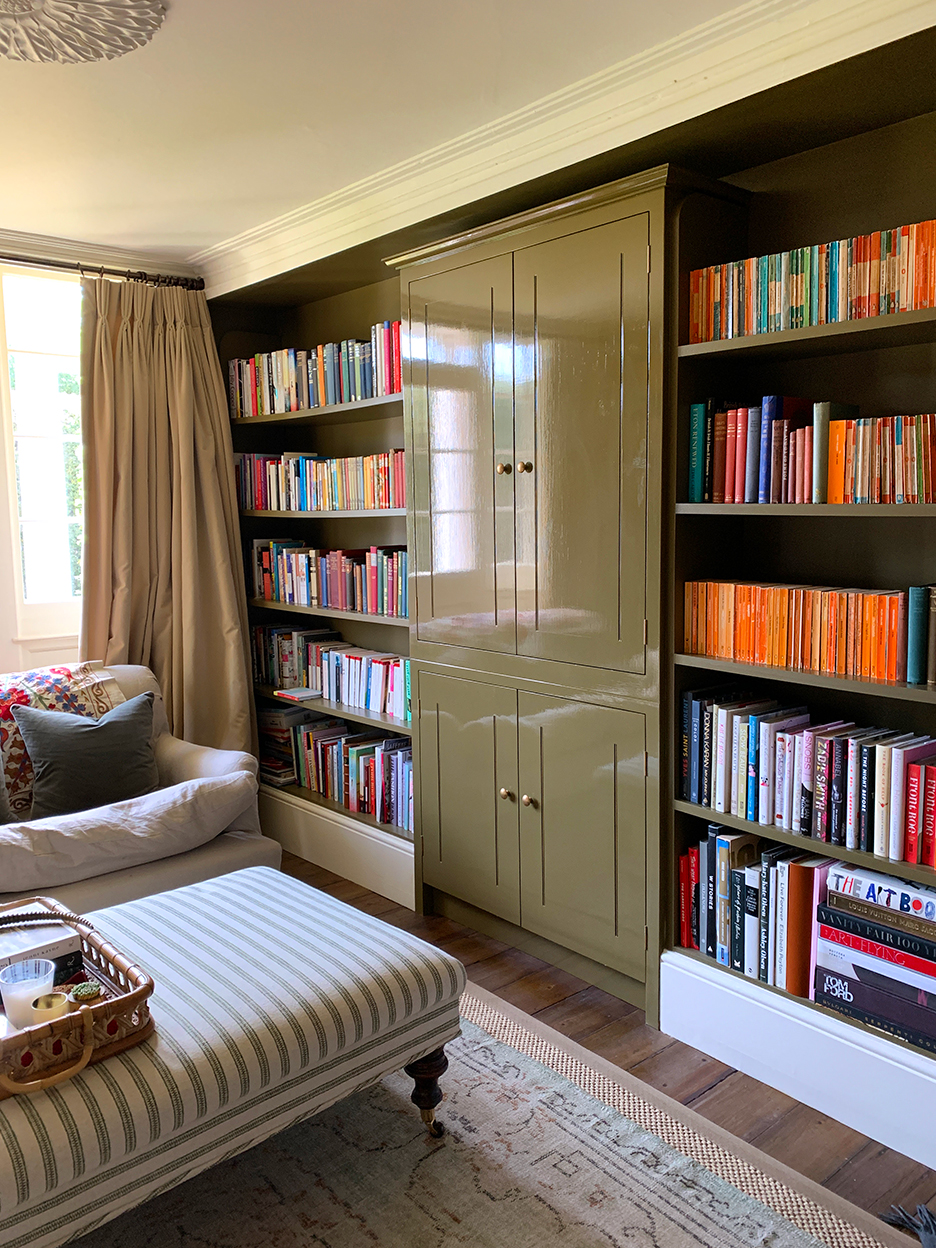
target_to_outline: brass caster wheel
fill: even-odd
[[[446,1131],[444,1123],[435,1119],[433,1122],[428,1125],[429,1134],[432,1138],[439,1139],[445,1135]]]

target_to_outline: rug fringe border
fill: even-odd
[[[905,1248],[913,1242],[866,1211],[779,1162],[686,1107],[470,981],[461,1000],[461,1015],[490,1035],[559,1074],[602,1103],[607,1104],[734,1187],[757,1200],[830,1248]]]

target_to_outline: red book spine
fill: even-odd
[[[744,504],[744,499],[748,429],[748,408],[739,408],[736,413],[735,458],[733,502],[737,504]]]
[[[378,553],[376,545],[370,548],[369,561],[369,585],[368,594],[369,600],[367,610],[371,613],[379,613],[380,608],[377,601],[378,589],[378,570],[377,565]]]
[[[923,782],[923,805],[921,859],[922,864],[932,867],[936,867],[936,765],[926,764]]]
[[[726,457],[727,423],[727,412],[720,411],[715,413],[713,424],[713,460],[712,503],[725,503]]]
[[[906,812],[905,861],[915,864],[919,862],[921,845],[920,834],[920,801],[921,773],[923,769],[919,763],[909,763],[907,770]]]
[[[700,873],[699,862],[699,846],[691,846],[688,854],[689,862],[689,929],[690,947],[699,949],[697,924],[698,920]],[[697,922],[692,922],[694,915]]]
[[[401,321],[393,321],[392,326],[392,366],[393,394],[402,392],[401,343]]]
[[[689,934],[689,858],[688,854],[682,854],[679,859],[679,905],[680,945],[684,948],[692,948]]]
[[[726,431],[724,501],[732,504],[735,500],[735,481],[737,446],[738,420],[738,409],[729,409],[727,413]]]
[[[701,342],[701,270],[693,270],[690,274],[690,311],[689,338],[690,344]]]

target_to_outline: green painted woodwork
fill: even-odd
[[[532,468],[515,476],[518,654],[640,674],[645,672],[648,409],[649,214],[643,213],[585,229],[514,252],[516,460]]]
[[[643,715],[523,692],[518,694],[518,729],[520,770],[521,912],[523,927],[614,968],[641,982],[645,980],[646,867],[645,722]]]
[[[417,717],[423,881],[515,923],[520,923],[520,871],[518,835],[516,693],[512,688],[419,672]],[[499,797],[501,787],[508,791],[508,798]]]

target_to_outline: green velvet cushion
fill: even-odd
[[[37,819],[80,811],[153,792],[160,785],[152,742],[153,692],[146,692],[119,705],[98,719],[65,712],[15,706],[11,710],[23,737],[34,771],[33,801],[30,818]]]

